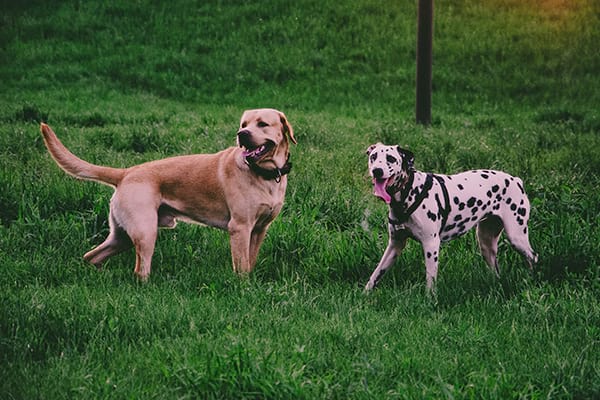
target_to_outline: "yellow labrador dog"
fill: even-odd
[[[200,223],[229,231],[233,268],[237,273],[247,273],[252,270],[268,227],[281,210],[287,186],[287,175],[291,167],[289,160],[289,142],[297,143],[292,128],[283,113],[273,109],[246,110],[242,116],[237,137],[237,147],[231,147],[214,154],[201,154],[174,157],[145,163],[124,169],[93,165],[73,155],[60,141],[48,125],[41,123],[41,131],[46,145],[52,157],[63,170],[77,178],[96,181],[114,187],[115,192],[111,200],[109,217],[110,233],[104,242],[84,255],[84,259],[99,267],[107,258],[135,246],[136,255],[135,274],[142,280],[146,280],[150,273],[158,227],[173,228],[178,220]]]

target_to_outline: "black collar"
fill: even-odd
[[[433,174],[427,174],[423,187],[415,196],[414,202],[410,205],[406,204],[406,201],[412,188],[412,184],[414,179],[414,171],[410,171],[409,177],[406,183],[402,186],[400,191],[401,195],[398,201],[392,196],[391,206],[393,213],[397,220],[390,219],[390,223],[396,225],[400,225],[408,221],[410,216],[421,204],[428,194],[433,184]]]
[[[263,168],[254,162],[247,159],[244,159],[246,163],[253,172],[267,180],[274,180],[279,184],[281,177],[289,173],[293,165],[289,161],[289,153],[285,164],[281,168],[269,169]]]

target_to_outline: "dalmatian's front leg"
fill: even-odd
[[[438,266],[438,259],[439,255],[440,243],[439,237],[435,237],[437,238],[432,238],[426,241],[422,242],[426,268],[426,280],[427,288],[429,293],[435,293],[435,282],[437,278]]]
[[[395,240],[390,238],[388,245],[378,265],[374,271],[371,275],[368,282],[365,287],[365,291],[369,291],[373,290],[381,278],[385,273],[393,264],[397,257],[401,252],[406,245],[407,237],[402,237],[401,239]]]

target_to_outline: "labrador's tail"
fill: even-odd
[[[47,124],[41,123],[41,131],[46,146],[52,157],[63,170],[74,177],[86,180],[91,180],[115,187],[121,182],[125,174],[125,169],[107,167],[95,165],[87,162],[79,158],[70,152],[60,141],[56,135]]]

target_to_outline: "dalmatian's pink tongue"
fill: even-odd
[[[373,192],[375,196],[379,197],[385,201],[388,205],[391,201],[391,197],[387,192],[386,190],[387,184],[388,179],[373,179],[374,188]]]

